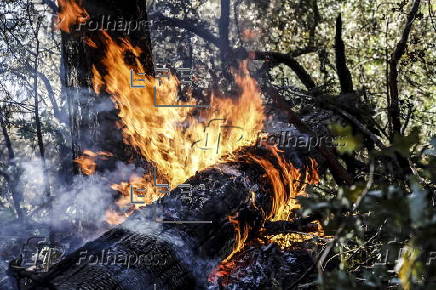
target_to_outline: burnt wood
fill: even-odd
[[[68,256],[46,273],[33,275],[30,271],[21,270],[20,276],[29,276],[27,285],[21,285],[21,289],[153,289],[155,283],[159,289],[205,289],[208,283],[207,278],[217,264],[231,253],[234,244],[235,230],[228,217],[239,214],[240,222],[250,226],[249,240],[259,236],[259,232],[264,226],[264,216],[271,211],[273,194],[271,182],[262,167],[252,161],[244,161],[243,154],[257,152],[277,167],[278,162],[275,156],[264,149],[246,148],[237,161],[218,164],[198,173],[184,183],[192,185],[192,191],[187,193],[185,188],[177,187],[156,203],[138,210],[123,223],[107,232],[99,238],[86,244]],[[281,226],[284,230],[314,230],[310,224],[315,218],[297,220],[294,224],[284,223],[268,223],[267,230],[278,232]],[[181,221],[211,221],[211,223],[176,223]],[[254,208],[251,201],[252,191],[256,196]],[[165,223],[156,222],[156,218],[165,220]],[[130,263],[126,263],[126,257],[130,257]]]

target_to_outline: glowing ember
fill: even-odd
[[[236,267],[236,263],[233,261],[232,261],[225,263],[221,263],[213,270],[211,272],[208,278],[209,282],[216,283],[218,280],[218,278],[223,278],[227,277],[230,273],[233,268]],[[224,278],[222,282],[221,280],[220,282],[221,286],[227,286],[227,282]]]
[[[295,198],[297,196],[306,194],[305,190],[308,184],[317,184],[319,180],[316,161],[310,158],[311,163],[307,170],[308,174],[303,177],[301,171],[293,166],[291,163],[285,161],[283,155],[281,155],[276,147],[271,146],[267,147],[274,158],[274,163],[266,158],[249,154],[243,155],[240,161],[253,162],[258,164],[264,169],[265,173],[273,188],[272,203],[271,210],[266,213],[265,221],[270,221],[289,220],[293,209],[300,207]],[[249,223],[238,219],[238,213],[234,216],[229,216],[229,221],[235,226],[235,244],[232,251],[217,267],[216,272],[224,275],[225,271],[218,270],[228,268],[232,262],[231,259],[245,247],[249,234],[252,229]],[[282,234],[268,237],[270,242],[277,243],[280,247],[285,248],[290,246],[292,242],[309,238],[293,233],[288,234]],[[251,192],[250,204],[255,207],[255,193]],[[317,233],[322,235],[322,229]]]

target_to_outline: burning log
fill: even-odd
[[[266,244],[266,236],[293,230],[304,231],[318,231],[312,224],[314,217],[297,220],[293,222],[281,220],[283,212],[289,214],[294,206],[290,206],[294,197],[304,191],[305,184],[316,181],[316,170],[312,168],[297,169],[286,163],[283,156],[273,148],[264,149],[248,147],[241,151],[228,162],[224,162],[198,172],[184,183],[191,185],[192,189],[188,194],[183,187],[175,188],[158,202],[138,210],[124,222],[94,241],[88,243],[65,258],[46,273],[38,274],[28,274],[32,271],[16,270],[17,275],[21,277],[27,276],[26,286],[21,280],[21,289],[35,289],[40,286],[49,289],[152,289],[156,285],[162,289],[189,289],[204,288],[210,282],[206,279],[215,273],[217,263],[224,258],[222,263],[228,266],[233,257],[239,256],[245,247]],[[161,216],[153,216],[157,208],[161,208]],[[299,178],[290,179],[291,173]]]

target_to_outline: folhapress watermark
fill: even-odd
[[[344,137],[322,136],[297,135],[293,135],[291,131],[283,131],[278,134],[278,133],[259,132],[257,137],[256,144],[257,147],[278,145],[278,148],[285,148],[306,149],[309,151],[312,149],[319,147],[326,147],[345,146],[346,144]]]
[[[115,18],[108,15],[101,15],[100,17],[87,19],[84,22],[83,19],[78,19],[77,22],[78,24],[75,31],[80,31],[83,29],[90,31],[95,31],[100,30],[105,31],[109,31],[126,32],[128,35],[132,32],[139,31],[143,32],[150,31],[151,27],[156,24],[156,21],[151,20],[139,19],[127,19],[120,17]],[[59,19],[59,23],[61,23],[63,19]]]
[[[128,269],[131,267],[136,267],[157,265],[161,266],[167,264],[166,258],[162,254],[158,253],[137,254],[132,252],[127,253],[119,250],[104,249],[99,252],[90,253],[86,250],[80,251],[80,256],[76,264],[79,265],[85,263],[91,265],[120,265],[124,266]]]

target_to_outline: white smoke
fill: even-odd
[[[135,168],[133,164],[125,164],[117,161],[115,169],[96,173],[90,176],[78,175],[73,177],[72,185],[64,185],[58,180],[54,174],[45,175],[42,162],[38,157],[32,160],[20,162],[20,166],[22,170],[19,187],[23,194],[24,201],[22,205],[27,211],[31,218],[40,223],[46,224],[60,229],[66,224],[75,224],[79,223],[99,228],[106,229],[104,224],[105,212],[113,203],[116,192],[111,188],[111,184],[127,181],[132,174],[142,175],[143,170]],[[51,202],[48,196],[45,185],[47,181],[49,185],[51,197]],[[47,164],[49,168],[53,164]]]

